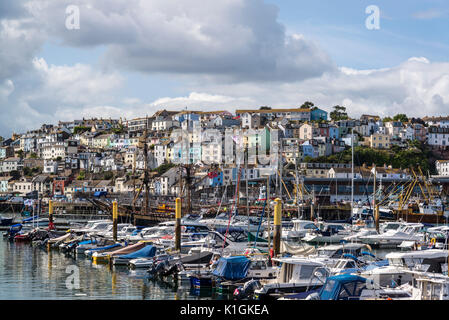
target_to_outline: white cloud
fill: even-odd
[[[12,80],[6,80],[0,87],[0,108],[7,116],[0,118],[1,133],[21,132],[39,127],[43,123],[55,123],[59,120],[69,120],[72,116],[77,119],[82,115],[96,116],[100,114],[98,106],[107,103],[115,103],[119,97],[114,93],[122,87],[122,77],[115,73],[106,73],[100,72],[87,65],[79,64],[72,66],[49,66],[45,60],[35,58],[26,76],[17,77],[16,81],[20,84],[15,86]],[[115,116],[118,112],[113,113],[110,109],[101,109]]]
[[[45,32],[62,40],[65,45],[80,47],[104,45],[108,49],[104,59],[105,65],[133,70],[139,72],[208,75],[232,81],[295,81],[318,76],[326,72],[334,71],[335,67],[328,55],[313,42],[300,35],[287,36],[284,26],[278,22],[278,8],[261,0],[225,0],[219,1],[185,0],[170,1],[162,0],[133,0],[129,1],[115,0],[102,1],[76,0],[49,1],[36,0],[31,2],[33,7],[32,13]],[[68,4],[80,6],[80,30],[66,30],[64,10]]]
[[[365,70],[344,67],[336,68],[325,52],[317,44],[300,34],[289,35],[277,20],[277,8],[257,0],[227,0],[211,2],[196,0],[168,1],[120,0],[66,0],[56,1],[35,0],[27,2],[28,16],[15,5],[0,15],[0,110],[5,115],[0,118],[0,135],[37,128],[40,124],[91,116],[100,117],[129,118],[151,114],[160,109],[234,110],[238,108],[257,108],[262,105],[277,107],[295,107],[308,100],[330,111],[331,107],[338,104],[347,106],[350,115],[355,116],[365,113],[377,113],[384,116],[405,113],[414,116],[449,113],[449,63],[433,62],[424,57],[413,57],[396,67]],[[121,67],[151,73],[169,74],[181,83],[179,90],[190,94],[165,96],[149,102],[122,92],[127,81],[119,71]],[[104,45],[107,49],[105,61],[110,68],[99,69],[89,64],[51,65],[38,56],[43,43],[60,38],[66,46],[86,47]],[[67,30],[65,26],[65,7],[69,4],[79,4],[81,11],[81,30]]]
[[[449,12],[447,9],[436,8],[432,8],[432,9],[427,10],[413,13],[412,16],[413,18],[421,20],[429,20],[439,18],[444,16],[448,14]]]
[[[323,75],[322,77],[293,83],[271,84],[250,83],[238,84],[210,85],[202,84],[203,96],[214,95],[224,96],[233,101],[232,103],[225,103],[230,109],[234,110],[242,106],[247,107],[257,107],[263,105],[268,105],[274,107],[292,107],[301,105],[305,101],[311,101],[329,111],[337,104],[346,105],[351,116],[359,116],[364,113],[376,113],[383,116],[404,113],[414,116],[422,116],[434,114],[449,114],[449,63],[441,63],[431,62],[424,58],[412,58],[397,67],[368,70],[358,70],[347,68],[343,68],[337,73]],[[165,100],[175,103],[179,101],[186,105],[208,105],[208,99],[198,100],[198,95],[185,97],[168,99]]]

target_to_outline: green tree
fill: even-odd
[[[395,121],[399,121],[404,123],[409,121],[408,116],[407,118],[406,114],[398,114],[393,117],[394,122]]]
[[[261,106],[259,110],[270,110],[273,108],[266,106]]]
[[[346,107],[338,105],[337,105],[333,107],[334,109],[335,110],[330,113],[330,118],[335,121],[344,120],[345,120],[349,119],[348,115],[346,111]]]
[[[314,107],[314,103],[309,101],[307,101],[303,103],[300,108],[306,109],[310,109]]]
[[[33,159],[37,159],[38,158],[36,153],[32,152],[30,155],[30,158]]]
[[[176,165],[172,163],[165,163],[161,165],[153,170],[154,171],[158,173],[158,175],[162,175],[163,174]]]
[[[82,169],[77,177],[77,180],[84,180],[85,178],[85,171],[83,170]]]
[[[80,134],[84,132],[92,130],[91,129],[91,128],[83,126],[77,126],[76,128],[75,126],[73,133],[76,134]]]
[[[30,176],[32,175],[32,171],[29,167],[25,167],[24,166],[23,171],[24,176]]]
[[[121,124],[119,124],[119,128],[113,128],[111,131],[116,134],[121,134],[125,132],[124,126]]]
[[[110,171],[106,171],[108,172],[104,172],[104,177],[103,175],[104,180],[111,180],[113,177],[113,173]]]

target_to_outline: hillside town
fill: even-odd
[[[44,124],[39,128],[13,134],[0,142],[0,192],[1,196],[42,197],[55,197],[70,201],[76,198],[77,193],[90,194],[101,192],[112,194],[133,193],[143,182],[145,170],[149,172],[148,194],[159,196],[177,196],[181,192],[176,148],[177,142],[172,133],[176,130],[187,132],[187,163],[195,166],[192,178],[195,183],[195,190],[213,190],[221,187],[235,185],[238,178],[239,165],[235,161],[225,162],[225,130],[231,130],[234,138],[234,149],[230,149],[231,157],[235,158],[238,151],[254,148],[267,152],[278,142],[281,170],[295,169],[302,180],[309,179],[315,181],[310,188],[319,194],[328,194],[330,203],[349,199],[348,187],[344,184],[330,189],[328,179],[346,179],[351,177],[351,163],[340,161],[324,162],[319,160],[340,155],[354,147],[376,151],[406,150],[421,145],[436,155],[424,174],[429,177],[449,177],[449,158],[444,158],[449,142],[449,117],[408,118],[404,115],[383,119],[376,115],[363,115],[358,119],[349,118],[344,107],[336,106],[330,113],[307,102],[299,108],[273,109],[265,106],[257,110],[236,110],[234,115],[227,111],[195,111],[187,110],[173,111],[161,110],[150,116],[133,119],[113,119],[95,118],[60,122],[56,124]],[[265,180],[264,173],[273,163],[264,164],[256,159],[247,159],[244,167],[240,168],[242,181],[248,181],[253,186]],[[396,167],[391,163],[377,164],[377,173],[380,180],[393,181],[410,178],[412,174],[409,167]],[[354,170],[354,178],[370,175],[372,163],[360,163]],[[209,129],[222,135],[220,139],[205,136]],[[363,200],[363,192],[356,192],[355,199]],[[238,142],[235,137],[245,137]],[[275,129],[279,134],[272,134]]]

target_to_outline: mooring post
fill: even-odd
[[[113,239],[116,243],[117,239],[117,226],[118,212],[118,208],[117,201],[113,201]]]
[[[49,200],[49,204],[48,202],[49,208],[49,228],[52,229],[54,225],[53,220],[53,205],[52,200]]]
[[[380,227],[379,229],[379,205],[376,205],[375,208],[375,224],[376,230],[379,234]]]
[[[49,230],[53,228],[53,207],[52,200],[49,200],[49,204],[48,202],[49,208]],[[47,243],[47,251],[50,251],[51,249],[51,245],[48,241]]]
[[[274,226],[273,247],[273,255],[274,257],[280,254],[280,243],[282,228],[281,230],[282,210],[282,200],[278,198],[274,201],[276,202],[274,212]]]
[[[181,200],[180,198],[176,198],[175,219],[176,217],[175,232],[175,249],[176,251],[180,251],[181,249]]]

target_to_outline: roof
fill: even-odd
[[[449,116],[430,117],[427,117],[427,116],[421,119],[426,122],[443,121],[447,121],[449,120]]]
[[[45,182],[48,178],[49,180],[49,175],[38,175],[33,178],[33,182]]]
[[[291,112],[311,112],[311,109],[303,108],[294,108],[292,109],[278,109],[260,110],[236,110],[235,114],[254,113],[272,113]]]
[[[393,252],[386,255],[385,258],[389,259],[410,258],[432,258],[447,257],[447,251],[438,249],[430,249],[426,250],[419,250],[408,252]]]
[[[92,182],[97,184],[94,186],[96,187],[104,187],[111,186],[111,180],[96,180]]]

